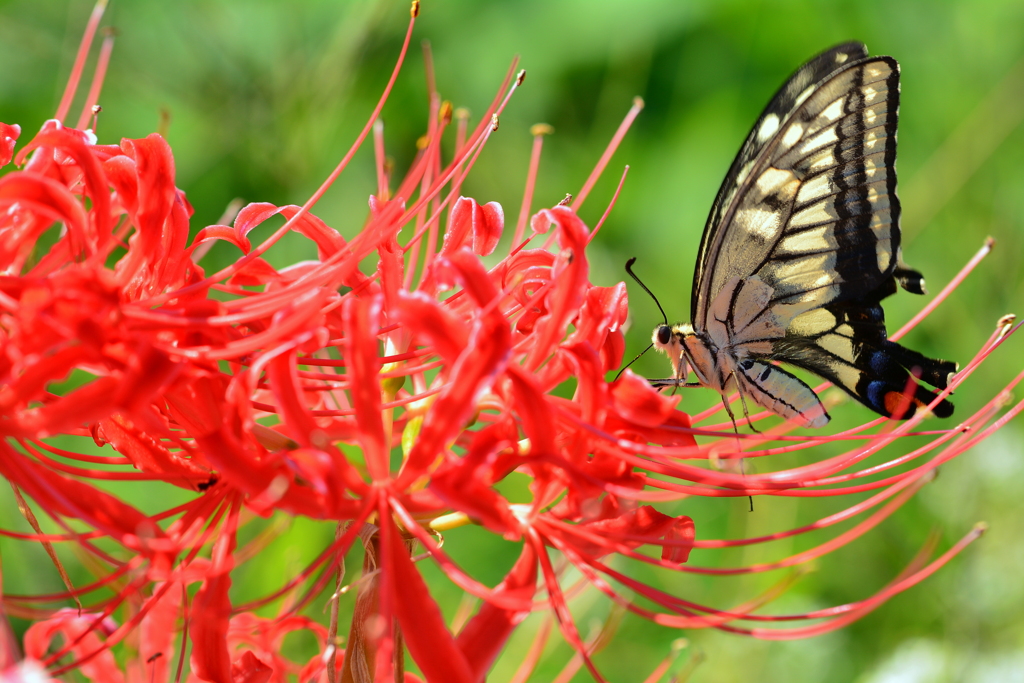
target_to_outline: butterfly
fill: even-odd
[[[813,390],[777,361],[822,376],[880,415],[907,418],[937,398],[922,382],[943,390],[959,367],[951,361],[933,359],[888,340],[881,301],[899,288],[923,295],[924,277],[903,263],[895,169],[897,117],[899,101],[899,64],[889,56],[869,57],[865,45],[853,41],[833,48],[809,60],[781,87],[760,116],[737,155],[713,203],[700,245],[691,294],[692,322],[656,327],[652,344],[671,358],[673,378],[649,381],[655,386],[709,386],[724,395],[738,389],[746,413],[746,400],[803,426],[822,427],[831,419]],[[944,398],[931,408],[934,415],[948,417],[954,406]],[[699,382],[687,382],[691,369]]]

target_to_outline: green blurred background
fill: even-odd
[[[904,213],[904,255],[937,292],[991,234],[997,248],[968,281],[906,341],[928,355],[968,361],[1002,314],[1019,311],[1024,285],[1024,4],[1020,0],[803,2],[625,0],[517,1],[425,0],[408,60],[384,112],[388,152],[401,176],[426,125],[426,91],[419,40],[431,41],[441,96],[479,116],[493,96],[514,54],[528,73],[462,192],[504,205],[510,224],[519,210],[534,122],[553,124],[556,133],[546,140],[534,207],[551,205],[580,187],[636,94],[647,105],[580,214],[592,225],[604,210],[625,163],[632,167],[621,198],[590,252],[593,282],[609,286],[623,278],[622,264],[629,256],[673,317],[686,318],[693,261],[710,202],[749,127],[776,88],[808,57],[840,41],[862,39],[874,54],[891,54],[903,65],[899,167]],[[178,182],[196,209],[192,231],[215,222],[232,199],[301,204],[331,170],[365,122],[393,64],[409,17],[407,1],[238,1],[114,2],[103,21],[120,32],[102,96],[98,135],[102,143],[149,134],[169,115],[168,138],[175,152]],[[703,658],[692,681],[1024,681],[1024,423],[1018,418],[981,447],[950,463],[930,486],[869,536],[818,562],[770,612],[797,612],[863,599],[879,589],[905,566],[933,531],[944,549],[982,519],[992,524],[988,534],[935,576],[843,631],[805,641],[774,643],[710,631],[675,632],[629,617],[597,661],[612,681],[641,681],[681,635],[689,639],[688,655]],[[56,107],[92,4],[83,0],[0,2],[0,121],[21,124],[27,140]],[[743,501],[682,504],[676,510],[694,516],[700,538],[745,536],[789,528],[841,509],[853,501],[759,501],[752,515]],[[347,237],[359,231],[375,181],[369,146],[314,211]],[[759,593],[783,576],[706,580],[632,570],[698,602],[727,607]],[[496,582],[516,553],[508,544],[472,528],[450,536],[446,547],[483,581]],[[262,595],[327,543],[332,530],[300,522],[279,570],[242,573],[235,597]],[[1024,366],[1024,344],[1013,338],[957,394],[958,416],[972,413]],[[770,560],[829,538],[828,534],[779,548],[693,556],[698,564],[730,565]],[[628,335],[630,356],[643,348],[659,316],[652,303],[631,287],[634,326]],[[507,680],[525,652],[539,619],[532,617],[510,644],[491,680]],[[923,303],[903,293],[885,304],[891,330],[903,324]],[[7,552],[5,590],[31,593],[37,571],[13,565]],[[552,644],[533,680],[550,680],[570,655],[567,646]],[[606,601],[589,595],[575,603],[583,629],[609,611]],[[666,375],[665,359],[647,356],[635,367],[646,376]],[[277,252],[282,264],[316,256],[307,243],[296,240],[292,253]],[[439,576],[436,589],[450,616],[459,594]],[[841,410],[850,424],[869,415],[850,403]],[[683,405],[687,411],[715,399],[688,394]],[[225,262],[234,255],[227,249],[211,252],[211,263]],[[11,505],[4,504],[4,526],[18,525]],[[795,460],[758,465],[763,470],[807,461]],[[123,496],[139,498],[138,487],[120,487]]]

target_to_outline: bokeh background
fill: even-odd
[[[499,201],[513,221],[521,199],[534,123],[550,123],[534,206],[551,205],[579,189],[636,94],[647,105],[581,213],[590,225],[602,214],[625,163],[631,167],[622,195],[590,253],[593,281],[607,286],[623,279],[623,261],[638,256],[637,268],[674,318],[686,319],[693,260],[711,201],[749,127],[777,87],[804,60],[839,41],[862,39],[874,54],[892,54],[903,65],[899,168],[906,260],[925,273],[934,294],[991,235],[998,245],[977,272],[905,341],[928,355],[967,361],[1003,314],[1024,310],[1024,4],[1017,0],[891,2],[607,0],[425,0],[409,58],[383,114],[389,154],[400,177],[425,129],[427,100],[420,40],[431,42],[441,96],[477,115],[487,106],[515,54],[528,74],[463,190],[482,202]],[[159,3],[113,0],[104,21],[119,32],[103,95],[97,135],[104,144],[146,135],[164,124],[175,153],[178,183],[194,205],[193,232],[216,221],[232,199],[301,204],[337,162],[367,118],[397,55],[409,10],[406,0],[212,0]],[[843,631],[801,642],[765,642],[712,631],[674,632],[628,616],[597,661],[613,681],[639,681],[668,652],[675,638],[688,638],[682,661],[701,659],[690,681],[722,681],[1024,681],[1024,423],[1018,418],[987,443],[944,467],[939,478],[871,535],[818,562],[770,612],[802,611],[864,599],[897,574],[932,533],[944,549],[982,519],[992,525],[988,534],[938,574]],[[91,6],[87,0],[0,1],[0,121],[22,124],[26,140],[55,109]],[[744,501],[681,504],[677,509],[694,517],[700,537],[756,535],[822,517],[854,501],[793,503],[759,499],[752,514]],[[263,595],[328,542],[333,528],[298,521],[279,544],[275,569],[240,573],[235,598]],[[348,237],[359,231],[375,181],[368,146],[314,211]],[[447,548],[483,581],[497,582],[517,552],[475,528],[449,534]],[[785,577],[704,580],[653,574],[649,579],[695,600],[728,608]],[[960,416],[970,414],[1024,366],[1024,344],[1017,338],[996,354],[955,398]],[[23,554],[2,539],[5,590],[25,593],[60,589],[43,555]],[[654,305],[632,286],[630,356],[642,349],[659,317]],[[768,560],[825,539],[825,535],[784,547],[697,556],[700,564],[732,565]],[[491,680],[506,681],[523,656],[539,620],[532,616],[510,644]],[[902,293],[885,304],[891,330],[905,322],[924,301]],[[608,603],[588,594],[574,603],[584,630],[608,616]],[[533,680],[550,680],[571,654],[566,645],[551,643]],[[458,591],[427,567],[448,615],[457,608]],[[646,376],[665,376],[667,363],[651,353],[635,366]],[[299,240],[276,256],[283,264],[316,256]],[[5,528],[21,524],[7,493],[0,510]],[[145,507],[147,493],[137,486],[112,488]],[[694,391],[681,404],[689,411],[714,400]],[[858,405],[847,404],[838,422],[868,418]],[[209,254],[214,265],[235,257],[227,248]]]

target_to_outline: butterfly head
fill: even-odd
[[[662,324],[655,328],[652,337],[652,342],[655,348],[668,356],[672,364],[673,370],[673,379],[685,382],[692,362],[689,347],[699,340],[691,324],[687,323],[680,323],[673,326]]]

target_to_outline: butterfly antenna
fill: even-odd
[[[618,380],[626,369],[653,347],[653,342],[636,356],[628,363],[623,367],[622,367],[613,380],[613,382]]]
[[[643,290],[652,298],[662,314],[665,325],[668,325],[668,320],[664,310],[657,298],[653,293],[640,279],[633,271],[631,267],[637,259],[635,256],[626,261],[625,270]]]
[[[666,326],[667,324],[667,317],[659,301],[653,293],[639,278],[632,270],[632,266],[638,258],[632,257],[626,263],[625,270],[638,285],[653,299],[663,316]],[[653,347],[653,342],[624,366],[620,370],[615,377],[613,381],[617,381],[626,369]]]

